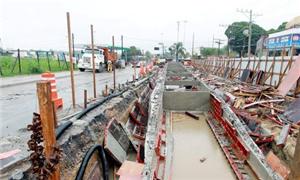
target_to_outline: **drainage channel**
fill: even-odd
[[[179,112],[172,112],[171,116],[172,122],[172,133],[174,138],[173,171],[172,179],[236,179],[236,177],[228,163],[225,157],[207,123],[206,124],[207,113],[200,112],[194,113],[198,115],[200,120],[196,120],[189,116],[183,113]]]

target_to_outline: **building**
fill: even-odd
[[[300,16],[293,18],[290,22],[288,22],[286,26],[286,30],[283,31],[270,34],[269,35],[266,39],[264,44],[269,53],[269,55],[280,55],[283,49],[285,49],[286,54],[284,55],[291,55],[291,51],[293,46],[294,48],[294,55],[299,55],[300,53]]]

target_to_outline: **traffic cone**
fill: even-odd
[[[145,71],[144,66],[142,63],[140,66],[139,76],[142,77],[145,75]]]
[[[50,72],[46,72],[41,75],[42,79],[42,80],[49,81],[50,81],[51,85],[51,98],[54,103],[56,109],[58,109],[58,108],[63,106],[63,102],[62,98],[58,98],[57,90],[56,87],[56,83],[55,74],[54,74]]]

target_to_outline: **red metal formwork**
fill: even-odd
[[[233,147],[240,155],[243,160],[247,159],[249,156],[249,151],[245,145],[243,144],[239,138],[235,129],[224,117],[223,119],[223,111],[221,106],[221,102],[213,95],[212,94],[210,99],[211,105],[211,109],[213,117],[221,124],[227,135],[230,139]]]

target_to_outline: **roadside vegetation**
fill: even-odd
[[[67,62],[60,60],[60,61],[50,58],[49,59],[49,64],[47,59],[45,58],[40,58],[39,62],[37,59],[33,58],[21,58],[20,63],[20,69],[19,66],[19,62],[16,58],[9,56],[0,56],[0,72],[2,77],[6,77],[19,75],[40,74],[44,72],[50,71],[53,72],[65,71],[69,69],[69,62]]]

